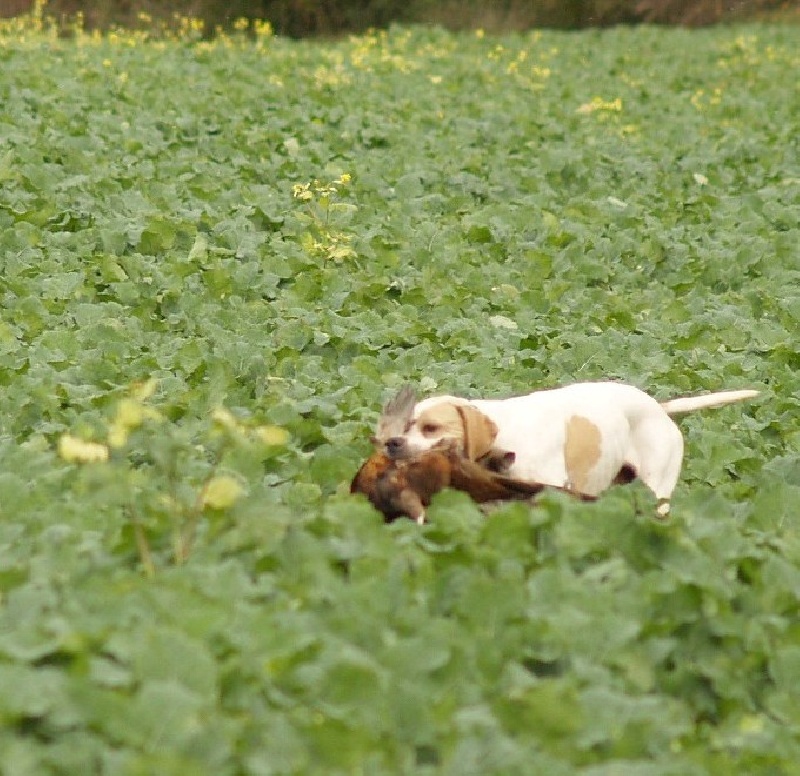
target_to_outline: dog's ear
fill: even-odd
[[[462,423],[464,435],[463,440],[464,454],[469,460],[474,461],[486,455],[491,450],[498,431],[496,424],[486,415],[470,405],[456,405],[455,408],[459,415]]]

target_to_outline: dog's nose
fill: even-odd
[[[406,440],[402,437],[392,437],[387,440],[385,444],[386,451],[389,457],[395,458],[400,456],[405,448],[405,444]]]

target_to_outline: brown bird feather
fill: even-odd
[[[420,522],[434,495],[447,487],[465,492],[478,504],[495,501],[529,499],[544,490],[543,485],[524,482],[504,476],[464,457],[457,452],[452,442],[439,448],[435,448],[412,459],[393,460],[378,449],[371,455],[355,475],[350,488],[350,493],[363,493],[389,522],[404,515]]]

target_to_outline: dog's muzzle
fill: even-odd
[[[385,446],[386,454],[393,459],[399,459],[405,457],[407,454],[408,449],[407,440],[403,437],[392,437],[386,441]]]

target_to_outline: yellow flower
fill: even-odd
[[[112,448],[121,448],[127,443],[130,432],[141,426],[145,420],[153,420],[158,421],[162,419],[158,411],[144,404],[145,400],[152,396],[157,387],[157,380],[151,379],[144,382],[135,384],[132,389],[130,398],[124,398],[117,403],[115,415],[109,426],[108,443]]]
[[[63,434],[58,441],[58,453],[62,459],[68,462],[79,463],[89,463],[104,462],[108,460],[109,456],[109,450],[106,445],[84,441],[68,434]]]
[[[289,432],[280,427],[272,425],[267,426],[261,426],[255,429],[255,434],[260,441],[269,446],[281,446],[286,444],[289,439]]]
[[[225,509],[230,507],[241,497],[244,492],[244,487],[234,476],[224,474],[215,476],[207,482],[202,491],[201,500],[203,507],[209,507],[213,509]]]
[[[596,111],[611,112],[621,112],[623,107],[621,98],[618,97],[611,101],[607,101],[596,95],[591,101],[580,106],[577,110],[578,113],[589,114]]]
[[[232,413],[223,407],[220,407],[213,410],[211,414],[212,421],[226,431],[233,433],[241,433],[243,430],[241,425]]]
[[[132,386],[132,397],[139,401],[145,401],[153,396],[158,386],[158,380],[154,378],[151,378],[145,381],[136,383]]]
[[[313,194],[310,190],[310,184],[294,184],[292,187],[292,191],[293,197],[302,201],[308,201],[313,199]]]
[[[255,32],[258,39],[272,37],[273,29],[269,21],[263,20],[255,20]]]
[[[123,399],[117,404],[116,422],[128,428],[135,428],[142,424],[144,417],[144,409],[141,403],[131,399]]]

